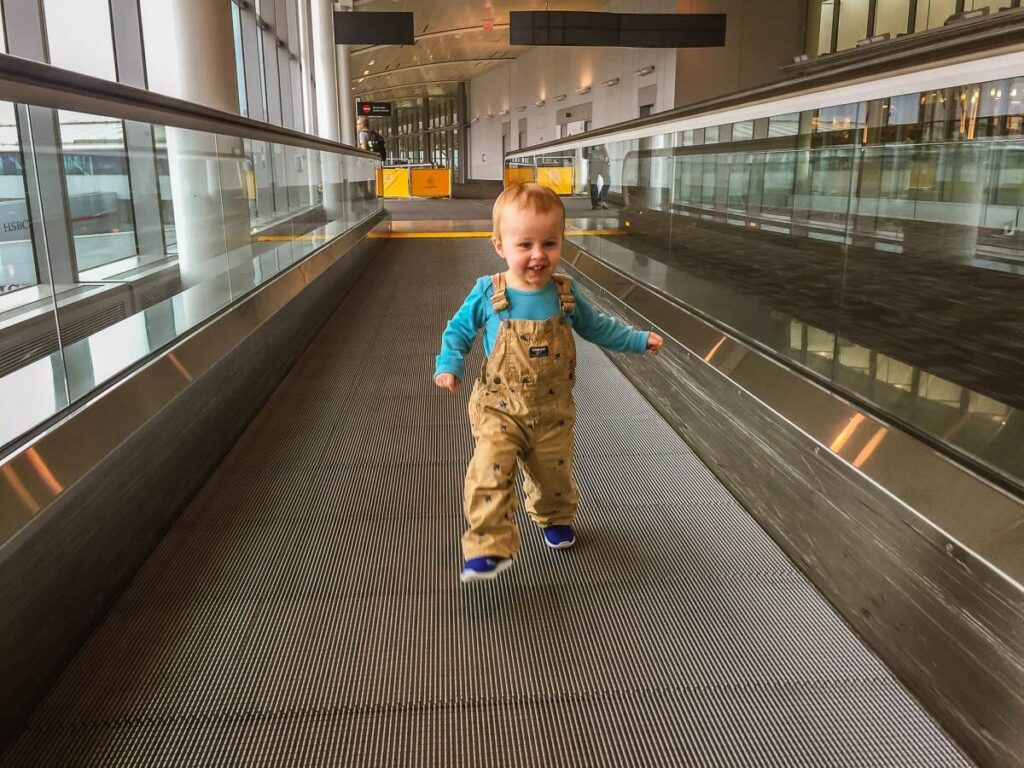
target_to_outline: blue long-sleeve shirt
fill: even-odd
[[[488,357],[493,350],[501,321],[494,312],[491,301],[493,286],[489,276],[479,278],[459,310],[449,322],[443,334],[440,353],[437,357],[434,376],[449,371],[460,380],[464,379],[464,358],[469,352],[481,328],[484,328],[484,351]],[[568,316],[569,325],[583,338],[613,351],[629,351],[641,353],[645,351],[649,333],[637,330],[613,318],[598,312],[591,306],[573,284],[572,291],[577,308]],[[560,315],[558,288],[553,280],[544,288],[534,291],[519,290],[506,286],[506,293],[509,303],[508,318],[541,321]]]

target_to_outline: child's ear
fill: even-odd
[[[503,251],[502,242],[499,237],[493,235],[491,239],[493,245],[496,252],[501,258],[505,258]]]

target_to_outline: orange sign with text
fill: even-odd
[[[452,191],[452,178],[450,169],[411,169],[411,195],[415,197],[451,197]]]

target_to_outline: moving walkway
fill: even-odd
[[[600,139],[612,151],[613,215],[594,218],[580,187],[571,198],[564,266],[602,311],[666,331],[670,344],[658,359],[610,356],[583,344],[577,385],[581,540],[573,551],[549,552],[523,520],[525,547],[515,566],[494,584],[469,590],[458,583],[461,479],[472,445],[465,413],[467,386],[454,397],[429,380],[439,332],[475,277],[498,269],[483,220],[447,231],[401,221],[401,202],[385,211],[370,193],[378,163],[364,153],[237,118],[177,113],[168,99],[144,104],[171,134],[164,150],[170,175],[218,167],[221,185],[194,230],[175,208],[176,239],[157,260],[178,270],[181,290],[79,339],[64,338],[59,298],[52,316],[59,347],[0,378],[24,406],[5,420],[0,600],[5,764],[391,764],[1009,765],[1020,752],[1020,504],[1012,454],[931,434],[928,368],[814,322],[798,301],[786,311],[775,294],[731,279],[727,259],[699,274],[696,243],[754,231],[744,216],[781,216],[781,207],[740,212],[716,207],[730,152],[688,150],[685,120],[724,121],[712,108],[513,154],[570,153]],[[52,103],[55,79],[78,94],[73,108],[123,117],[115,86],[51,70],[45,87],[2,67],[27,102]],[[985,417],[1016,423],[1014,404],[985,387],[972,358],[959,392],[963,430]],[[706,211],[679,194],[694,155],[714,181]],[[218,230],[226,249],[215,259],[195,262],[185,245]],[[657,144],[660,182],[625,180]],[[175,142],[174,131],[203,129],[226,142]],[[789,227],[817,200],[813,177],[806,201],[792,203]],[[996,270],[989,294],[1012,290],[1013,271]],[[856,255],[848,220],[833,252]],[[433,203],[450,221],[464,218],[457,200]],[[867,368],[851,375],[851,346],[866,350]],[[59,297],[67,286],[51,279],[38,290]],[[275,215],[261,218],[261,194],[270,193]],[[750,252],[779,247],[766,232]],[[582,150],[572,182],[588,178]],[[816,167],[809,147],[794,169]],[[917,384],[900,388],[901,364]],[[808,229],[774,235],[811,240]],[[280,154],[296,162],[260,164]]]

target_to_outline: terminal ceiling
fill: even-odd
[[[370,12],[393,11],[414,12],[415,46],[351,46],[352,93],[357,99],[367,101],[391,101],[401,106],[420,96],[455,94],[458,82],[467,81],[505,61],[516,58],[530,49],[526,46],[510,46],[508,30],[509,11],[546,10],[547,0],[354,0],[352,10]],[[608,4],[608,0],[559,0],[552,10],[575,11],[597,11]]]

